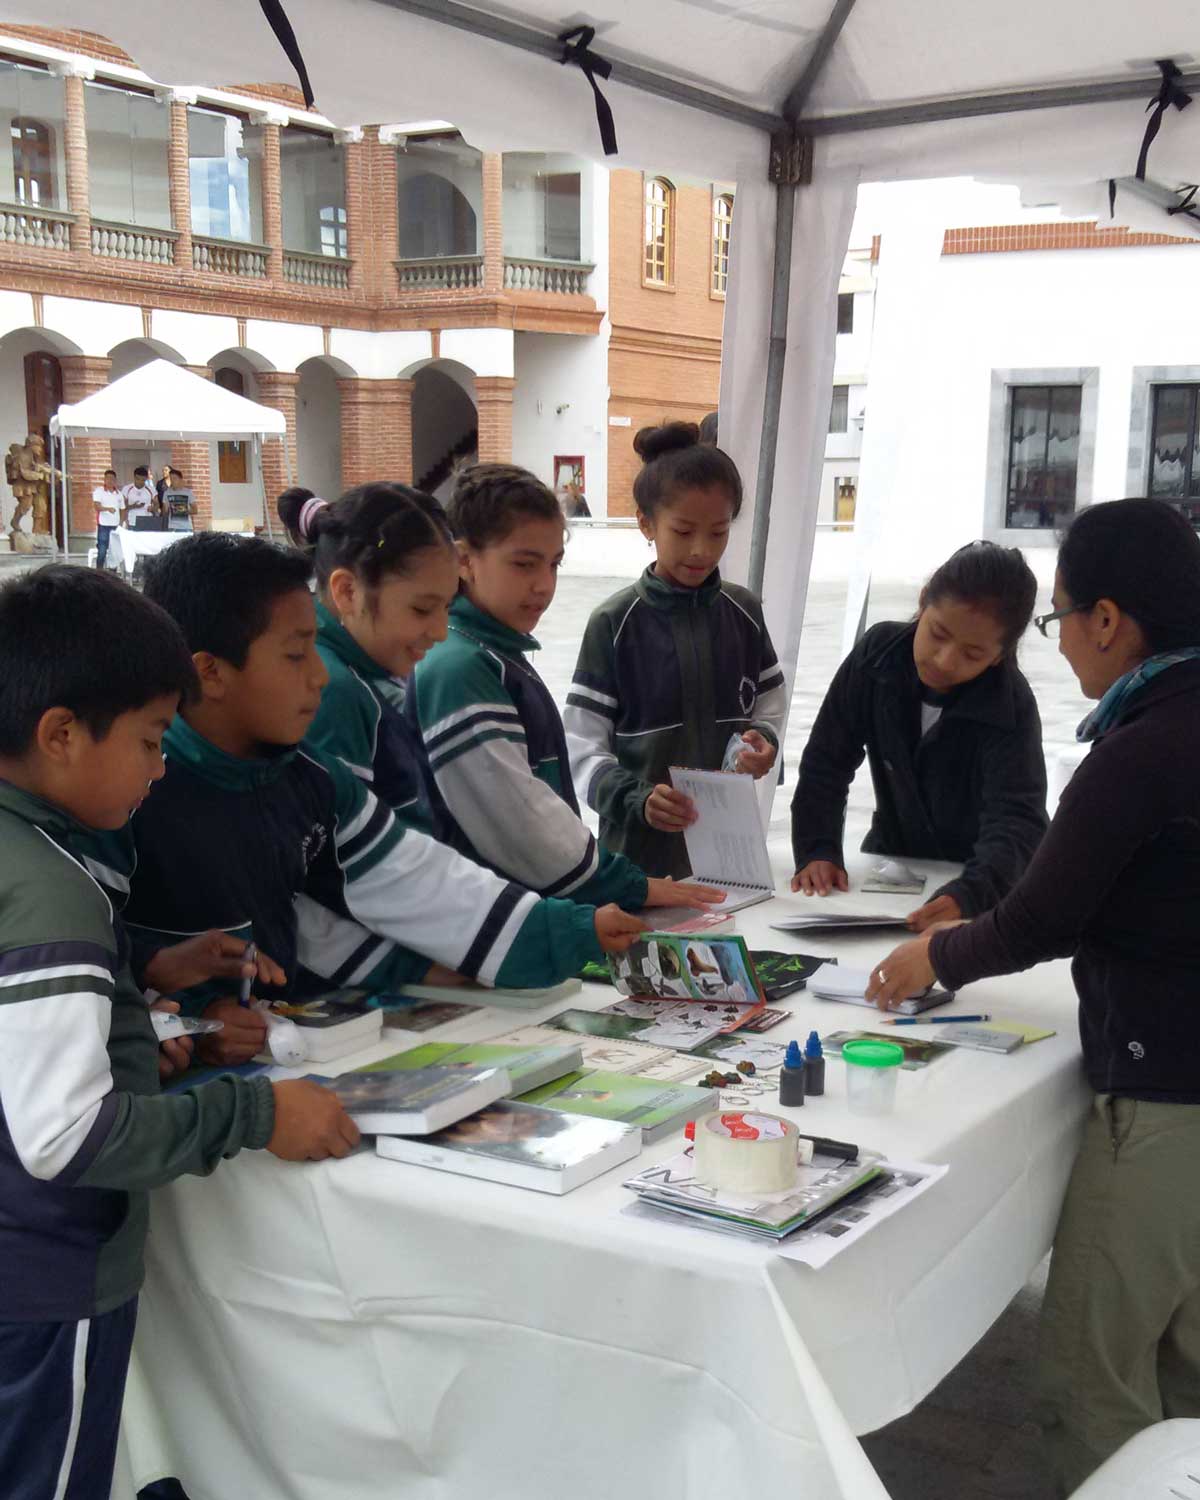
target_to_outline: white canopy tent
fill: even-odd
[[[1140,8],[1118,0],[1012,0],[1003,8],[981,0],[722,0],[599,0],[568,14],[553,0],[515,0],[502,6],[446,0],[282,0],[316,101],[339,127],[423,117],[452,119],[476,146],[495,150],[561,150],[598,158],[601,148],[592,92],[558,34],[586,19],[595,29],[596,82],[614,114],[617,149],[607,161],[738,183],[721,393],[721,437],[746,476],[751,524],[741,526],[727,569],[761,587],[781,660],[794,673],[815,524],[835,343],[834,301],[859,181],[975,175],[1033,186],[1042,196],[1109,208],[1109,180],[1119,181],[1113,222],[1190,232],[1193,224],[1164,214],[1178,203],[1174,187],[1200,175],[1200,112],[1169,108],[1150,157],[1155,187],[1132,183],[1149,101],[1161,85],[1154,59],[1174,57],[1185,70],[1200,32],[1193,5],[1175,0]],[[213,0],[192,9],[140,0],[0,0],[0,19],[97,31],[120,44],[160,83],[181,86],[228,77],[233,56],[239,78],[294,79],[292,65],[255,0]],[[873,482],[864,454],[859,557],[850,600],[851,614],[866,604],[872,508],[886,502],[886,472]],[[1182,72],[1176,100],[1200,89],[1200,71]]]
[[[266,436],[283,442],[290,483],[291,468],[286,441],[286,420],[282,413],[219,387],[214,382],[166,360],[156,359],[134,370],[78,403],[62,405],[50,421],[51,465],[54,470],[54,448],[81,436],[135,439],[150,444],[166,441],[248,441],[253,443],[260,486],[262,482],[261,441]],[[69,511],[67,486],[64,482],[61,499],[64,552],[69,534]],[[263,511],[270,532],[270,507],[263,492]]]

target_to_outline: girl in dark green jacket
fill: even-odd
[[[598,812],[603,846],[626,853],[652,874],[682,876],[690,870],[682,831],[697,816],[689,798],[669,786],[670,766],[717,770],[729,759],[735,769],[761,778],[774,766],[787,703],[784,679],[764,623],[760,601],[748,591],[722,579],[718,567],[742,503],[742,484],[733,461],[719,448],[700,445],[697,425],[679,422],[638,432],[634,447],[645,462],[633,485],[640,529],[655,551],[655,560],[638,581],[597,607],[587,626],[564,716],[574,782],[579,797]]]

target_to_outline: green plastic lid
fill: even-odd
[[[845,1042],[842,1048],[843,1060],[854,1065],[872,1068],[888,1068],[902,1065],[905,1055],[903,1049],[894,1043],[864,1039]]]

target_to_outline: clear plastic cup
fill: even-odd
[[[894,1107],[898,1075],[904,1060],[904,1051],[891,1042],[862,1039],[846,1042],[842,1049],[842,1058],[846,1068],[848,1106],[851,1112],[862,1115],[883,1115],[891,1113]]]

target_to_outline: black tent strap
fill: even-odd
[[[1156,62],[1162,76],[1159,92],[1147,105],[1147,110],[1152,112],[1144,133],[1135,171],[1135,176],[1144,181],[1149,150],[1160,129],[1163,116],[1168,108],[1173,107],[1182,110],[1192,103],[1191,96],[1177,83],[1183,74],[1172,59],[1163,59]]]
[[[314,102],[314,96],[305,64],[292,26],[279,0],[259,0],[262,11],[288,59],[297,73],[306,108],[312,109]]]
[[[614,121],[611,109],[596,80],[596,74],[605,79],[611,76],[613,65],[590,50],[596,29],[588,25],[581,25],[559,35],[558,39],[563,45],[562,64],[575,64],[584,74],[594,94],[598,125],[605,156],[616,155],[618,149]]]

